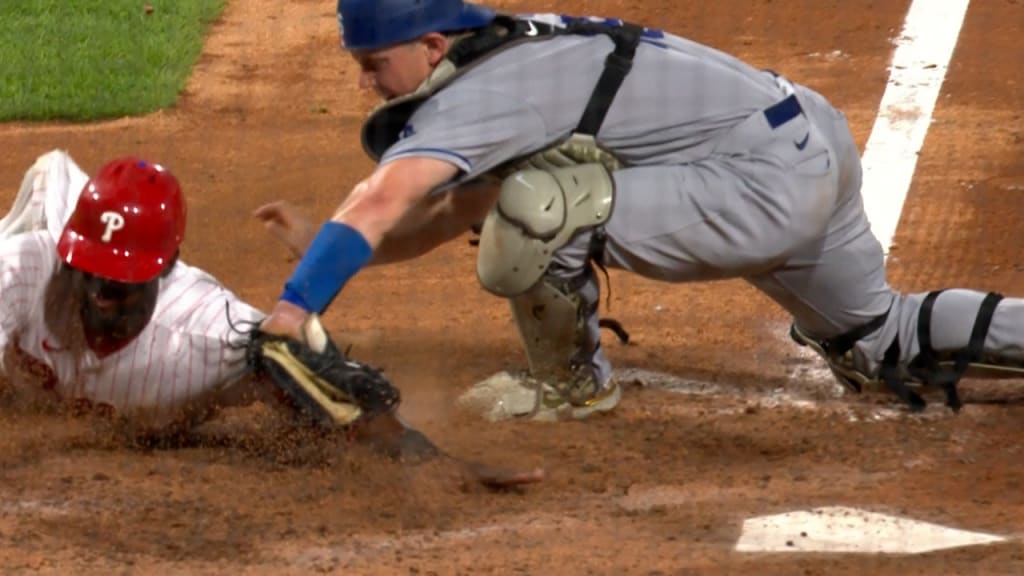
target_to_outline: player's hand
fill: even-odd
[[[257,208],[252,214],[263,223],[264,227],[280,240],[298,257],[302,257],[315,237],[317,231],[311,220],[307,218],[293,205],[286,201],[275,201]]]
[[[289,302],[281,300],[276,303],[268,316],[264,318],[260,325],[261,331],[271,334],[290,337],[301,342],[306,340],[303,334],[303,324],[309,315],[305,310],[298,306]]]
[[[465,485],[479,485],[494,490],[507,489],[529,484],[538,483],[544,480],[545,472],[543,468],[535,468],[528,470],[511,469],[474,462],[464,462],[459,462],[461,467],[462,479]]]

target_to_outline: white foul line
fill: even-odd
[[[915,170],[918,156],[931,121],[933,112],[970,0],[912,0],[892,61],[888,83],[880,104],[879,111],[862,158],[864,177],[862,191],[866,211],[874,233],[888,255],[902,210]]]

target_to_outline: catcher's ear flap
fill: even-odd
[[[306,343],[313,352],[320,354],[326,351],[330,339],[319,318],[319,314],[311,313],[302,324],[302,333]]]

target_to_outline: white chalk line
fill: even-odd
[[[933,113],[971,0],[913,0],[909,8],[900,34],[894,41],[896,47],[889,67],[890,73],[869,138],[862,156],[863,181],[861,189],[866,213],[873,233],[882,245],[887,260],[906,199],[913,180],[919,155],[932,120]]]
[[[906,198],[912,183],[917,163],[970,1],[966,0],[913,0],[908,10],[890,67],[890,74],[877,116],[862,157],[863,180],[862,193],[865,208],[873,233],[881,244],[888,259]],[[775,548],[760,542],[750,545],[754,550],[796,552],[800,542],[794,538]],[[828,375],[828,371],[799,373],[799,366],[789,374],[792,381],[806,376],[817,380]],[[907,536],[906,550],[925,549],[936,542],[916,541]],[[816,551],[843,550],[843,542],[819,542]],[[1018,540],[1017,535],[1002,537],[991,537],[991,541]],[[919,538],[955,538],[938,533]],[[989,541],[989,535],[982,535],[976,539],[980,544]],[[743,535],[736,545],[738,550],[743,547]],[[856,536],[859,530],[852,530],[846,537]],[[902,543],[896,543],[898,551]]]
[[[706,415],[723,416],[742,414],[754,407],[775,410],[786,409],[801,412],[816,412],[827,416],[842,418],[850,422],[872,423],[894,420],[936,420],[955,417],[942,403],[931,402],[922,412],[908,412],[898,398],[887,391],[876,392],[848,393],[835,379],[828,370],[812,367],[824,361],[815,354],[806,359],[815,363],[807,368],[811,373],[820,375],[808,381],[797,373],[803,366],[790,370],[790,379],[800,386],[789,385],[767,389],[719,382],[714,383],[680,377],[644,369],[627,368],[614,370],[612,375],[625,384],[638,383],[643,387],[699,398],[715,398],[715,405],[680,403],[660,405],[658,409],[661,414],[687,416],[699,413]],[[869,397],[889,402],[885,404],[863,401]]]
[[[917,160],[931,122],[936,103],[969,5],[969,0],[914,0],[909,9],[900,35],[897,39],[886,89],[882,97],[877,116],[862,157],[864,205],[873,231],[888,255],[916,169]]]
[[[597,522],[576,519],[561,512],[534,512],[513,514],[471,526],[448,530],[424,529],[409,530],[396,534],[355,534],[346,536],[342,543],[311,546],[308,541],[274,539],[263,544],[260,564],[313,568],[373,561],[397,552],[404,553],[442,549],[472,544],[486,539],[502,541],[512,538],[546,538],[550,535],[571,530],[577,533],[588,530],[601,530],[603,520],[614,520],[614,511],[647,512],[657,508],[673,507],[733,499],[750,500],[756,496],[750,488],[728,488],[707,484],[689,484],[685,486],[669,485],[636,485],[623,495],[615,496],[584,495],[577,499],[577,507],[597,517]],[[93,515],[99,506],[93,501],[66,501],[23,499],[0,503],[0,525],[5,518],[19,523],[25,519],[81,518]],[[106,509],[130,509],[133,503]]]
[[[439,531],[431,529],[407,531],[396,535],[356,535],[346,538],[343,544],[314,546],[303,543],[280,543],[269,552],[289,565],[316,567],[372,561],[390,553],[420,552],[461,546],[487,539],[507,539],[548,538],[555,534],[606,530],[605,521],[615,521],[615,511],[643,513],[669,508],[704,505],[732,501],[750,502],[756,499],[759,489],[754,487],[724,487],[716,483],[689,483],[685,486],[672,484],[634,485],[625,494],[617,496],[582,496],[574,500],[575,508],[587,511],[592,519],[582,520],[568,516],[563,512],[536,511],[511,515],[495,521],[457,529]]]
[[[918,158],[932,120],[933,113],[971,0],[913,0],[905,18],[890,65],[890,73],[869,138],[862,156],[863,183],[861,188],[866,213],[873,233],[882,245],[887,260],[915,171]],[[816,382],[832,378],[826,367],[812,368],[797,366],[790,374],[791,382],[809,378]],[[813,356],[813,352],[803,350],[801,354]]]

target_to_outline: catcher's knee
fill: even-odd
[[[599,226],[607,222],[613,207],[614,183],[606,167],[596,163],[546,170],[525,170],[514,173],[503,181],[498,200],[486,218],[481,231],[477,264],[478,279],[485,289],[499,296],[512,297],[524,294],[536,285],[543,276],[556,251],[567,243],[579,231]]]

